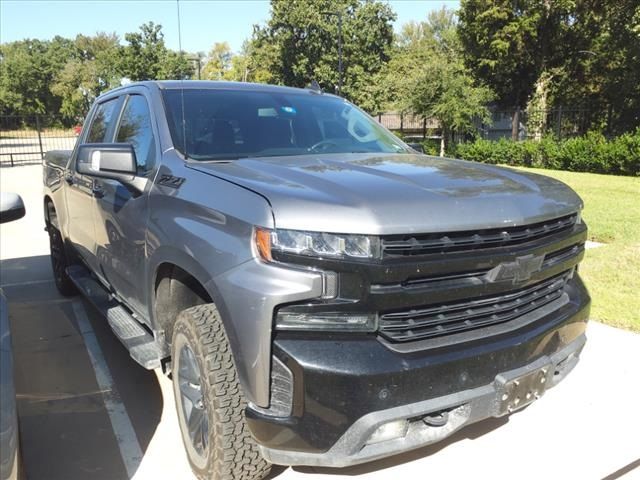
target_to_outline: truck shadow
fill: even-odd
[[[16,391],[20,426],[22,456],[27,478],[31,480],[46,479],[126,479],[142,463],[160,422],[164,406],[163,394],[156,372],[146,370],[135,363],[112,333],[105,319],[79,297],[66,298],[59,295],[52,280],[48,255],[0,260],[1,284],[9,305],[9,317],[12,337]],[[123,439],[117,435],[113,419],[105,403],[108,397],[111,404],[122,405],[133,429],[133,440],[139,444],[143,458],[129,462],[129,474],[122,460],[121,449]],[[91,325],[89,336],[94,334],[105,363],[98,365],[85,344],[87,335],[86,320]],[[97,381],[97,369],[112,377],[111,388],[105,388],[105,383]],[[78,320],[78,307],[86,313],[85,332]]]

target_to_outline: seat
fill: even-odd
[[[230,122],[226,120],[216,119],[211,130],[210,136],[210,140],[202,140],[197,142],[195,150],[195,154],[204,156],[211,155],[217,155],[229,153],[233,153],[235,149],[235,135],[233,127]]]
[[[259,134],[259,149],[263,150],[283,148],[288,148],[292,147],[290,120],[282,118],[272,117],[261,117],[258,122]]]

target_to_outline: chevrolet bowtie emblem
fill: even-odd
[[[486,275],[488,282],[497,282],[512,279],[514,284],[520,282],[530,279],[533,274],[541,270],[544,260],[544,255],[537,256],[532,254],[517,257],[513,262],[503,262],[489,271]]]

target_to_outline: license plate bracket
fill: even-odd
[[[518,370],[501,374],[496,377],[497,405],[496,417],[508,414],[524,407],[542,396],[546,389],[549,379],[550,364],[546,364],[539,367],[531,369],[527,371]]]

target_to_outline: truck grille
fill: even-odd
[[[571,271],[564,273],[522,289],[496,296],[482,297],[459,303],[443,304],[405,311],[382,314],[379,320],[379,331],[382,336],[393,342],[406,342],[437,337],[507,322],[552,302],[562,296],[564,287],[570,277]]]
[[[489,229],[470,232],[468,231],[407,236],[398,235],[383,237],[382,242],[382,249],[383,257],[392,257],[463,251],[514,245],[542,238],[546,236],[564,231],[573,227],[577,221],[578,215],[574,214],[547,221],[523,226]]]

